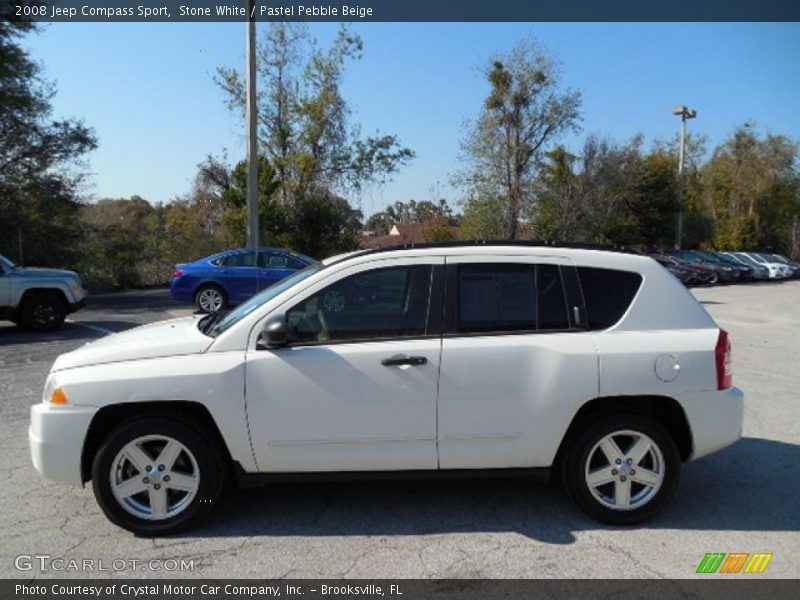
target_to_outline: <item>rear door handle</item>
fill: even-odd
[[[386,358],[381,361],[382,366],[404,366],[402,365],[420,366],[427,363],[427,358],[422,356],[412,356],[410,357],[400,357]]]

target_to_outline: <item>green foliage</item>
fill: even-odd
[[[305,25],[288,23],[272,23],[259,48],[259,147],[275,170],[281,204],[287,204],[297,199],[301,204],[306,194],[317,195],[319,190],[353,189],[358,190],[369,183],[383,182],[414,156],[411,150],[401,146],[396,136],[379,134],[362,137],[357,126],[350,126],[350,108],[340,92],[347,62],[360,58],[363,47],[361,39],[344,25],[330,47],[325,50],[309,37]],[[245,85],[240,73],[232,68],[219,68],[214,81],[226,92],[229,108],[243,113],[246,99]]]
[[[473,197],[464,202],[464,209],[460,224],[461,238],[468,240],[494,240],[503,238],[503,223],[502,202],[496,198],[482,197]]]
[[[551,141],[562,132],[576,129],[580,116],[581,95],[573,90],[560,91],[558,81],[558,70],[556,64],[534,40],[517,44],[511,52],[493,59],[484,74],[491,87],[477,123],[468,124],[467,134],[462,143],[462,150],[468,167],[455,177],[455,182],[468,190],[469,196],[477,198],[493,198],[502,220],[502,237],[514,240],[520,227],[520,219],[531,210],[534,200],[534,190],[540,159]]]
[[[709,243],[710,247],[740,249],[765,249],[795,254],[799,251],[797,221],[800,214],[800,177],[797,170],[798,144],[784,136],[776,135],[758,136],[750,123],[737,128],[729,138],[715,150],[712,157],[700,170],[700,186],[693,190],[696,196],[694,203],[708,215],[713,223],[713,236]]]
[[[77,189],[81,180],[78,175],[69,175],[67,169],[78,157],[97,146],[93,133],[79,121],[52,118],[51,103],[55,87],[42,78],[39,65],[31,60],[19,43],[20,36],[34,28],[30,22],[5,19],[0,21],[0,140],[0,252],[19,262],[66,266],[74,263],[75,251],[73,243],[79,235]]]
[[[398,201],[388,207],[383,211],[374,214],[369,218],[364,226],[365,230],[377,235],[387,235],[394,225],[414,224],[429,225],[436,230],[435,236],[440,237],[444,235],[443,231],[457,224],[457,220],[454,215],[452,210],[445,199],[441,198],[437,201],[424,200],[418,202],[413,199],[407,202]]]

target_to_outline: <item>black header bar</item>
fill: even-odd
[[[2,11],[12,18],[26,18],[36,21],[63,22],[209,22],[244,21],[251,17],[258,21],[401,22],[552,22],[556,21],[587,22],[753,22],[800,21],[800,1],[796,0],[456,0],[299,0],[255,0],[252,15],[248,8],[248,0],[4,0],[5,7]]]

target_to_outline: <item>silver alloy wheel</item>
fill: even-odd
[[[220,311],[223,307],[223,295],[218,289],[209,287],[202,290],[201,291],[198,296],[198,306],[204,311],[208,313],[214,313]]]
[[[337,290],[329,290],[324,295],[322,300],[323,308],[328,312],[338,312],[344,309],[346,304],[346,299],[343,293]]]
[[[641,432],[630,430],[620,430],[604,436],[590,451],[585,466],[585,481],[593,497],[604,506],[616,510],[626,511],[639,508],[652,500],[663,485],[665,470],[665,462],[660,448],[650,437]]]
[[[134,516],[148,520],[164,520],[175,516],[187,508],[195,497],[199,488],[200,472],[196,459],[186,446],[174,439],[164,435],[150,435],[137,438],[124,446],[112,462],[109,482],[113,495],[122,508]]]

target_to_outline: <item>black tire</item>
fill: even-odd
[[[217,285],[213,284],[206,284],[198,288],[195,294],[195,303],[198,310],[204,313],[214,313],[225,309],[228,303],[227,295],[224,289]],[[218,295],[220,299],[220,306],[215,310],[210,310],[206,307],[203,306],[203,294],[210,292]]]
[[[709,280],[709,284],[711,285],[715,285],[719,284],[720,280],[720,276],[717,272],[713,272]]]
[[[22,328],[29,331],[42,332],[52,331],[62,326],[67,314],[67,307],[62,297],[56,293],[33,293],[23,297],[19,310],[18,322]]]
[[[562,480],[570,497],[584,512],[597,521],[615,525],[639,523],[651,518],[661,511],[673,494],[679,480],[681,461],[675,442],[666,429],[657,422],[649,418],[635,413],[621,412],[597,420],[578,433],[565,456],[562,465]],[[629,483],[631,498],[641,493],[641,504],[625,510],[609,507],[596,497],[586,480],[587,461],[596,459],[596,447],[606,436],[621,431],[631,431],[647,435],[657,447],[663,459],[661,470],[663,477],[660,487],[653,493],[648,494],[648,488],[638,483]],[[638,464],[644,464],[656,455],[648,455]],[[611,493],[609,487],[603,487],[597,493]],[[639,468],[639,465],[622,465],[628,469]],[[625,436],[619,438],[624,441]]]
[[[98,449],[92,464],[92,483],[95,496],[106,517],[115,524],[138,535],[150,536],[168,535],[189,528],[208,515],[216,503],[223,487],[225,476],[225,462],[220,451],[212,441],[215,437],[201,425],[187,423],[169,416],[154,416],[141,418],[120,426],[113,430]],[[179,442],[190,452],[197,464],[199,481],[196,493],[174,516],[158,520],[149,520],[136,515],[125,509],[112,490],[112,469],[119,454],[128,443],[146,436],[165,436]],[[154,463],[152,473],[158,470]],[[185,459],[183,454],[178,460]],[[138,479],[138,474],[131,477]]]

